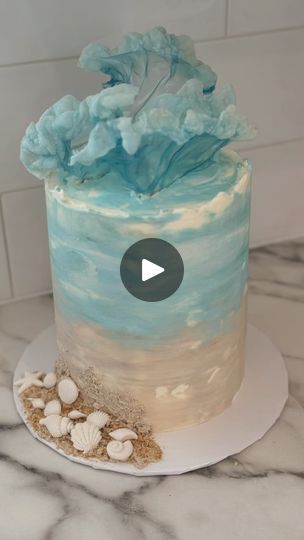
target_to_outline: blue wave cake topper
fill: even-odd
[[[37,122],[29,125],[21,144],[21,159],[26,168],[40,179],[55,178],[58,183],[66,186],[80,182],[87,183],[91,188],[94,181],[100,190],[103,186],[102,180],[110,171],[121,183],[122,187],[138,193],[153,194],[169,186],[191,172],[203,169],[215,153],[229,142],[252,137],[256,131],[236,112],[234,92],[230,85],[223,86],[219,93],[215,93],[216,75],[209,67],[196,59],[192,41],[189,37],[169,34],[161,26],[144,34],[130,33],[122,41],[119,47],[111,50],[99,43],[92,43],[84,49],[80,58],[80,67],[105,73],[110,77],[100,92],[81,101],[72,96],[65,96],[46,111]]]

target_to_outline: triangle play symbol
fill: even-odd
[[[148,280],[164,272],[165,270],[164,268],[144,258],[143,260],[142,258],[142,280],[143,282]]]

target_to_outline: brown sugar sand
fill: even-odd
[[[71,439],[69,435],[58,438],[54,438],[45,427],[38,422],[44,417],[43,410],[39,409],[34,409],[31,403],[31,398],[40,398],[47,402],[58,398],[56,387],[49,389],[32,386],[22,393],[21,397],[27,420],[34,431],[42,438],[54,444],[66,454],[84,458],[84,454],[73,447]],[[141,431],[135,430],[138,436],[138,440],[132,440],[134,450],[128,462],[139,468],[143,468],[150,463],[156,462],[160,460],[162,456],[162,451],[153,438],[152,432]],[[115,417],[110,415],[110,420],[108,424],[102,428],[102,437],[98,447],[85,455],[85,458],[94,460],[107,461],[111,461],[107,454],[106,448],[109,441],[113,440],[109,435],[110,432],[116,429],[124,427],[135,429],[132,425],[122,421]],[[66,416],[73,410],[79,410],[87,415],[95,411],[94,407],[87,405],[84,401],[80,394],[76,401],[71,405],[62,404],[62,416]],[[80,418],[77,422],[83,422],[87,418]]]

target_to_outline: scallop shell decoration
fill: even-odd
[[[60,415],[61,413],[61,404],[59,400],[50,400],[46,405],[44,409],[44,414],[45,416],[56,415]]]
[[[58,394],[62,402],[69,405],[75,402],[79,394],[79,390],[74,381],[70,378],[63,378],[58,384]]]
[[[83,423],[76,424],[71,431],[71,438],[74,448],[86,454],[95,449],[98,445],[101,439],[101,434],[97,426],[87,421]]]
[[[120,428],[109,433],[110,436],[114,439],[118,441],[125,442],[125,441],[138,439],[138,438],[137,434],[133,431],[127,428]]]
[[[52,415],[42,418],[39,423],[47,428],[49,432],[54,438],[58,438],[66,435],[70,433],[73,427],[73,423],[68,417],[64,417],[57,415]]]
[[[56,384],[57,380],[56,374],[53,372],[51,372],[46,374],[43,380],[43,384],[45,388],[49,389],[53,388]]]
[[[31,404],[34,409],[44,409],[45,407],[45,403],[43,399],[39,398],[28,398],[29,401],[31,401]]]
[[[107,449],[107,453],[111,460],[112,459],[118,461],[126,462],[132,454],[133,452],[133,446],[132,441],[128,440],[124,442],[116,440],[115,440],[108,442]]]
[[[88,415],[87,417],[87,421],[94,425],[99,429],[103,428],[108,422],[110,418],[108,414],[101,411],[94,411],[94,412]]]
[[[79,419],[81,418],[85,418],[86,416],[87,415],[78,410],[73,410],[68,413],[68,417],[73,420]]]

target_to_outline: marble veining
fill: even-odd
[[[15,411],[12,395],[12,378],[14,369],[26,345],[53,320],[52,297],[43,297],[0,307],[0,536],[1,540],[69,540],[83,538],[113,540],[177,540],[211,538],[215,540],[265,540],[304,540],[303,514],[304,494],[304,344],[303,322],[304,318],[303,284],[304,280],[304,239],[255,249],[251,254],[249,290],[249,320],[266,333],[284,354],[290,382],[290,395],[282,415],[270,431],[259,441],[244,451],[216,465],[181,476],[167,477],[136,478],[103,471],[95,471],[69,462],[32,438]]]

